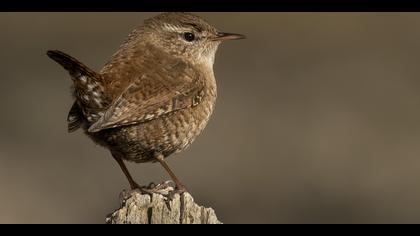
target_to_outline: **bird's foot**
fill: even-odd
[[[125,195],[120,197],[125,198],[126,198],[130,196],[133,192],[138,192],[141,194],[146,194],[151,195],[154,193],[151,191],[151,187],[153,183],[146,187],[147,186],[141,186],[135,182],[131,182],[133,183],[130,183],[130,190],[123,190],[122,195]]]
[[[148,190],[156,194],[158,194],[164,196],[166,205],[167,205],[168,209],[170,209],[170,202],[176,198],[174,197],[178,194],[182,197],[185,192],[187,192],[187,189],[182,184],[180,187],[176,185],[173,181],[164,181],[166,182],[156,185],[152,184],[148,186],[154,186]]]
[[[183,193],[188,192],[187,188],[183,185],[181,184],[177,184],[172,181],[169,180],[161,184],[154,186],[153,189],[154,190],[158,191],[160,194],[165,195],[173,195],[178,194],[182,195]]]
[[[155,194],[163,196],[168,209],[171,209],[170,204],[171,201],[174,200],[176,195],[178,194],[182,197],[185,192],[187,192],[187,190],[184,185],[178,186],[172,181],[164,181],[166,182],[159,184],[155,185],[157,184],[152,183],[147,186],[141,186],[136,183],[134,183],[130,184],[131,188],[131,190],[124,190],[120,195],[120,199],[123,203],[124,202],[134,193],[132,192],[138,192],[141,194],[146,194],[152,197],[154,193]]]
[[[181,198],[181,202],[182,201],[183,194],[188,191],[187,190],[184,185],[179,186],[177,185],[172,181],[167,181],[154,187],[152,191],[154,191],[158,194],[164,196],[164,200],[168,209],[171,210],[171,205],[170,203],[176,198],[174,197],[178,194]]]

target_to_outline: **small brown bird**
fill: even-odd
[[[170,175],[179,191],[186,191],[185,187],[171,171],[164,158],[187,148],[206,126],[214,108],[216,97],[216,83],[213,71],[213,67],[216,50],[222,41],[245,38],[243,35],[220,32],[200,17],[187,13],[163,13],[145,21],[143,25],[136,28],[100,72],[95,72],[74,58],[62,52],[54,50],[48,51],[47,55],[61,65],[69,72],[74,84],[73,91],[75,101],[68,115],[68,131],[72,132],[82,127],[87,135],[97,143],[109,149],[129,181],[131,188],[145,190],[134,181],[122,160],[137,162],[159,162]]]

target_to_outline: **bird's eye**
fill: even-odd
[[[188,42],[191,42],[195,40],[195,35],[193,33],[187,32],[183,34],[184,39]]]

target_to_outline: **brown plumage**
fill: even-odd
[[[112,58],[98,74],[67,54],[59,51],[47,51],[48,56],[68,70],[74,83],[74,93],[75,101],[68,115],[68,131],[72,132],[82,127],[88,136],[98,143],[109,149],[126,175],[132,188],[139,188],[126,169],[123,160],[139,162],[159,161],[172,177],[180,191],[186,189],[171,171],[163,159],[172,154],[183,150],[189,146],[205,127],[213,111],[216,98],[216,84],[213,72],[214,57],[218,46],[223,40],[244,38],[240,35],[221,33],[201,18],[187,13],[165,13],[145,21],[145,24],[135,29]]]

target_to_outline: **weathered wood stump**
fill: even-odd
[[[169,186],[168,181],[153,188],[154,190],[152,194],[142,194],[138,191],[123,191],[120,196],[121,204],[120,208],[109,215],[106,219],[106,224],[221,224],[212,208],[206,208],[195,203],[193,197],[188,193],[180,194],[176,193],[172,195],[171,199],[168,199],[168,193],[174,189],[173,186]]]

